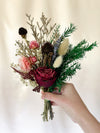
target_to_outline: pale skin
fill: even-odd
[[[95,118],[89,111],[84,103],[80,97],[73,84],[69,83],[68,83],[64,85],[61,90],[62,90],[61,94],[60,95],[56,94],[49,93],[47,92],[43,92],[42,90],[41,94],[42,92],[42,99],[46,99],[52,101],[53,103],[53,105],[57,105],[63,108],[65,111],[75,123],[79,124],[79,126],[83,129],[84,133],[100,133],[100,124]]]

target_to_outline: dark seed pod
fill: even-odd
[[[21,29],[20,27],[18,31],[19,35],[21,35],[24,39],[26,37],[27,31],[25,28],[21,27]]]

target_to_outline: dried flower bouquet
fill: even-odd
[[[79,59],[83,58],[86,52],[91,50],[96,46],[97,46],[96,42],[93,43],[89,45],[86,40],[83,40],[76,45],[77,46],[72,46],[69,42],[69,41],[68,37],[75,31],[76,27],[72,24],[67,28],[65,30],[61,35],[60,32],[60,25],[55,24],[52,26],[50,25],[51,19],[52,18],[48,19],[42,12],[42,15],[40,19],[41,21],[41,25],[38,21],[35,25],[34,22],[34,18],[31,17],[31,15],[26,15],[28,20],[27,22],[30,27],[32,31],[33,38],[32,42],[27,39],[27,31],[24,27],[19,28],[18,32],[21,37],[22,37],[22,41],[16,41],[16,44],[18,48],[16,51],[16,55],[20,56],[18,64],[12,64],[11,66],[14,70],[16,72],[20,74],[22,79],[25,83],[29,83],[34,87],[32,91],[39,92],[40,92],[40,89],[47,92],[51,92],[51,93],[55,91],[61,92],[61,88],[65,81],[71,78],[75,74],[77,69],[80,69],[80,66]],[[42,115],[44,121],[48,121],[48,119],[49,119],[53,120],[54,114],[52,110],[52,106],[51,101],[45,100],[44,101],[44,110]]]

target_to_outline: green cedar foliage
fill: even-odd
[[[69,37],[71,34],[72,33],[76,30],[76,26],[75,28],[74,24],[70,23],[70,26],[66,29],[65,30],[63,34],[61,36],[61,40],[62,42],[65,37]]]
[[[59,75],[56,77],[58,77],[56,81],[49,89],[49,91],[52,91],[50,92],[54,91],[54,88],[58,88],[60,93],[61,90],[61,87],[64,83],[66,80],[71,79],[73,75],[75,75],[77,70],[80,69],[80,65],[81,66],[79,62],[78,64],[78,60],[84,57],[86,52],[91,51],[96,45],[97,47],[97,43],[95,42],[89,45],[86,40],[84,40],[82,41],[75,46],[73,48],[71,44],[69,47],[69,50],[63,58],[63,62],[61,66],[58,68],[56,70]]]
[[[71,35],[71,33],[73,33],[75,31],[76,27],[72,23],[70,23],[70,26],[67,29],[65,29],[64,33],[57,39],[56,42],[54,43],[54,54],[52,59],[52,65],[56,57],[57,57],[58,53],[57,53],[58,49],[62,41],[63,41],[64,38],[69,37]],[[54,36],[55,36],[55,32],[56,34],[59,34],[59,28],[61,27],[58,25],[55,30],[55,29],[53,34],[51,38],[51,41],[50,41],[52,43],[54,41],[55,37]],[[53,38],[54,37],[54,39]],[[57,32],[57,33],[56,32]]]

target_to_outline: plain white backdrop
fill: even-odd
[[[85,58],[81,61],[81,65],[82,69],[79,71],[77,73],[70,82],[73,82],[77,90],[85,103],[94,116],[100,121],[100,45],[100,1],[98,0],[39,0],[0,0],[0,132],[3,133],[52,133],[82,133],[81,128],[77,124],[73,123],[67,115],[62,109],[58,107],[54,107],[55,116],[54,120],[44,123],[42,120],[41,114],[43,110],[43,102],[41,99],[41,95],[36,93],[32,92],[32,87],[30,86],[26,87],[20,80],[18,74],[13,73],[9,65],[13,62],[17,62],[17,58],[15,56],[16,47],[14,45],[16,39],[18,39],[18,28],[22,26],[28,29],[29,28],[26,23],[26,18],[25,14],[28,13],[32,15],[38,21],[42,12],[47,16],[52,18],[52,23],[57,23],[61,25],[61,32],[68,26],[70,22],[74,23],[77,27],[77,31],[73,34],[69,40],[74,45],[83,39],[86,38],[90,43],[96,41],[98,42],[98,47],[86,54]],[[32,40],[31,31],[29,30],[29,38]]]

